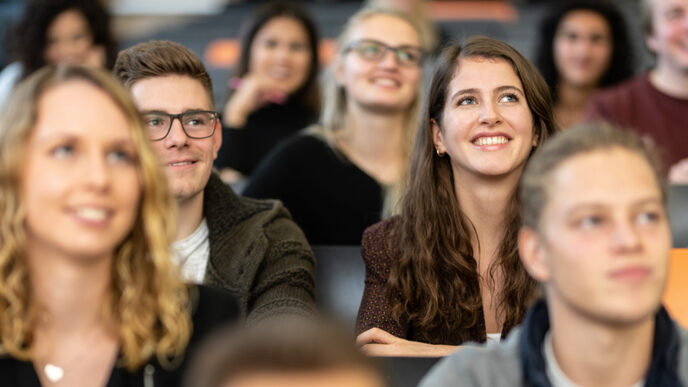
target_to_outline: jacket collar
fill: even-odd
[[[550,327],[547,305],[544,300],[539,300],[530,309],[524,321],[522,334],[519,344],[519,352],[522,362],[525,385],[537,387],[550,387],[551,385],[546,373],[546,366],[542,348],[545,336]],[[682,385],[677,374],[679,343],[679,336],[675,326],[664,307],[661,307],[655,318],[655,327],[653,349],[650,368],[646,376],[645,385],[665,387]]]

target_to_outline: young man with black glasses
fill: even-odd
[[[141,113],[151,141],[167,177],[170,190],[178,203],[177,226],[174,245],[175,258],[184,278],[191,282],[202,283],[234,292],[238,297],[242,311],[252,321],[276,315],[287,314],[311,315],[315,312],[314,291],[314,257],[305,237],[280,202],[271,200],[257,200],[239,197],[212,172],[212,166],[222,142],[221,127],[215,110],[211,81],[200,59],[183,45],[167,41],[149,41],[120,52],[113,71],[130,91]]]

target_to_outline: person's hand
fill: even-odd
[[[230,81],[235,91],[224,107],[223,116],[223,121],[226,126],[234,128],[240,128],[244,126],[248,116],[261,107],[269,103],[284,103],[287,97],[287,93],[279,88],[274,82],[265,77],[250,73],[240,79],[235,78]]]
[[[688,158],[684,158],[675,164],[670,167],[668,179],[671,184],[688,184]]]
[[[433,357],[445,356],[453,352],[459,348],[458,346],[438,345],[424,343],[402,339],[391,334],[379,328],[373,328],[361,333],[356,339],[356,343],[367,355],[374,356]]]

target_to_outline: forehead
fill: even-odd
[[[626,149],[616,147],[596,150],[573,156],[554,169],[548,183],[548,200],[546,206],[547,210],[565,211],[578,205],[591,204],[613,207],[624,207],[648,199],[661,200],[661,191],[651,167],[643,157]]]
[[[502,86],[513,86],[522,89],[522,84],[511,64],[504,59],[499,58],[467,57],[465,58],[460,58],[455,68],[453,77],[450,83],[450,94],[454,91],[467,88],[471,88],[489,90]]]
[[[39,97],[37,109],[38,114],[33,136],[37,138],[48,138],[58,135],[65,135],[86,136],[106,140],[119,140],[132,138],[131,124],[126,115],[107,93],[89,82],[81,80],[71,80],[49,88]]]
[[[560,24],[560,28],[574,29],[585,28],[592,28],[600,30],[608,30],[609,26],[606,19],[598,13],[591,10],[581,9],[576,9],[566,13],[562,19]]]
[[[146,78],[135,82],[130,89],[133,99],[139,110],[158,110],[173,114],[179,113],[190,110],[213,110],[207,93],[201,82],[189,76],[183,75],[171,74],[162,76]]]
[[[63,33],[70,33],[74,31],[80,31],[88,28],[88,23],[85,17],[81,11],[77,9],[68,9],[58,14],[53,20],[49,26],[47,32],[48,36]]]
[[[420,46],[420,39],[417,32],[411,24],[399,17],[393,15],[383,14],[376,14],[367,17],[354,26],[351,31],[350,41],[362,39],[368,39],[377,40],[392,46],[409,45],[416,46]]]
[[[295,35],[306,40],[307,36],[307,32],[305,26],[297,19],[293,17],[283,15],[281,16],[277,16],[270,19],[256,32],[256,39],[268,35],[279,35],[288,34],[290,37]]]

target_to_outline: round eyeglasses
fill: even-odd
[[[218,113],[214,111],[201,111],[195,110],[186,112],[179,114],[172,114],[156,111],[142,113],[144,126],[148,132],[149,138],[153,141],[161,140],[167,137],[170,132],[174,119],[178,119],[184,132],[189,138],[196,139],[201,139],[211,137],[214,133],[216,126],[218,117]]]
[[[424,52],[420,47],[405,45],[393,47],[379,41],[370,39],[362,39],[350,43],[343,52],[355,51],[361,58],[370,61],[378,61],[382,60],[388,51],[392,51],[396,60],[399,65],[408,67],[419,66],[424,58]]]

